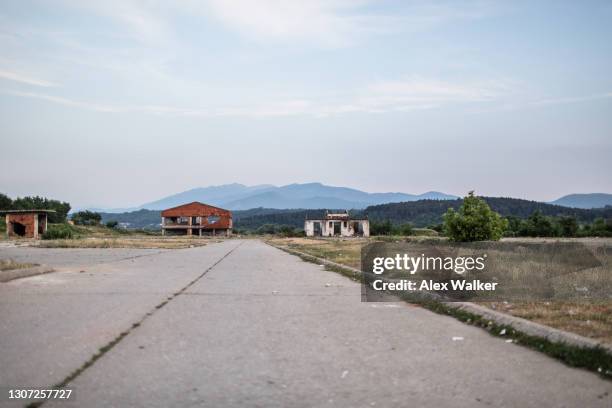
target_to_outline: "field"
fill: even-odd
[[[203,246],[211,242],[218,242],[218,239],[194,237],[193,238],[185,237],[137,236],[113,237],[90,237],[73,239],[57,240],[46,240],[33,243],[33,245],[44,248],[123,248],[146,249],[179,249],[199,246]]]
[[[552,327],[572,332],[601,341],[612,343],[612,300],[603,300],[599,302],[581,302],[572,300],[536,301],[494,302],[477,302],[495,310],[543,324]],[[360,259],[361,249],[366,243],[374,242],[377,238],[363,239],[319,239],[297,238],[270,238],[269,242],[274,245],[291,249],[338,263],[360,269]],[[594,268],[589,272],[592,277],[602,282],[602,276],[608,283],[612,264],[609,250],[612,245],[612,239],[582,239],[576,240],[566,239],[562,242],[581,242],[588,246],[593,245],[603,246],[606,250],[599,253],[598,257],[602,263],[600,267]],[[541,265],[535,262],[530,270],[513,271],[514,264],[513,259],[522,256],[519,252],[514,255],[506,253],[502,261],[508,264],[507,270],[509,274],[536,274],[541,272]],[[510,244],[515,243],[551,242],[551,240],[527,239],[512,239],[503,241]],[[385,237],[384,241],[399,241],[403,238]],[[598,289],[609,291],[609,287],[602,288],[600,284]]]
[[[101,226],[68,226],[74,237],[70,239],[60,239],[40,240],[26,239],[12,240],[9,242],[19,245],[26,245],[35,246],[43,248],[123,248],[146,249],[176,249],[203,246],[211,242],[216,242],[220,239],[209,237],[163,236],[158,232],[156,233],[147,231],[114,229],[108,228]],[[1,239],[6,241],[6,236],[3,234]]]

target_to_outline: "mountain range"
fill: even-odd
[[[225,185],[197,188],[174,194],[152,202],[146,203],[138,207],[106,210],[92,209],[97,211],[118,213],[143,209],[158,210],[169,208],[194,201],[198,201],[232,210],[243,210],[255,208],[287,209],[291,208],[312,209],[328,208],[341,209],[362,209],[371,205],[427,199],[444,200],[458,198],[455,196],[433,191],[417,195],[397,192],[379,193],[370,193],[351,188],[330,186],[319,183],[290,184],[283,186],[264,185],[248,186],[235,183]]]
[[[569,207],[586,209],[595,208],[602,208],[608,206],[612,206],[612,194],[598,193],[593,193],[589,194],[572,194],[564,196],[550,203],[553,204]]]
[[[434,200],[453,200],[459,197],[441,192],[432,191],[421,194],[410,194],[398,192],[372,193],[350,188],[325,185],[317,182],[300,184],[296,183],[282,186],[277,186],[266,184],[251,186],[236,183],[214,186],[196,188],[175,194],[132,208],[102,209],[90,209],[98,212],[115,213],[120,213],[144,209],[151,210],[160,210],[191,202],[198,201],[236,211],[257,208],[280,209],[319,209],[323,208],[338,209],[363,209],[369,206],[401,202],[410,202],[427,199]],[[586,209],[593,208],[602,208],[608,205],[612,205],[612,194],[595,193],[591,194],[570,194],[549,203],[561,206]]]

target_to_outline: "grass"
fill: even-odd
[[[146,249],[176,249],[203,246],[211,242],[216,242],[219,240],[211,237],[163,236],[158,232],[139,230],[127,230],[115,228],[109,228],[102,226],[77,226],[65,224],[58,224],[65,228],[69,228],[72,233],[70,239],[47,239],[36,242],[35,245],[42,248],[123,248]]]
[[[5,271],[9,270],[22,269],[38,266],[37,264],[27,263],[19,263],[14,261],[10,259],[0,259],[0,271]]]
[[[527,334],[506,325],[500,325],[472,313],[445,305],[444,303],[430,301],[419,303],[424,307],[439,314],[449,315],[465,323],[477,326],[486,330],[492,335],[504,338],[518,344],[537,350],[562,361],[569,366],[584,368],[597,373],[606,379],[612,379],[612,355],[601,347],[583,347],[550,341],[540,337]]]
[[[436,301],[422,298],[406,297],[405,301],[417,304],[436,313],[450,316],[465,323],[479,327],[487,331],[494,336],[500,337],[512,342],[537,350],[562,361],[569,366],[583,368],[595,372],[607,379],[612,379],[612,354],[602,347],[583,347],[562,343],[552,342],[544,338],[527,334],[510,326],[495,323],[476,314]],[[319,246],[325,243],[310,243],[300,246],[298,241],[282,242],[290,239],[268,239],[269,243],[282,249],[293,250],[301,252],[300,258],[307,262],[320,263],[314,254],[310,255],[309,249],[320,250]],[[332,265],[326,265],[325,269],[336,272],[355,280],[360,280],[359,274],[350,269]],[[355,241],[352,246],[349,242],[334,242],[330,240],[329,246],[334,247],[342,253],[345,248],[360,244]],[[531,305],[523,305],[527,310]],[[334,262],[338,261],[326,258]],[[580,306],[575,304],[574,308]]]
[[[37,247],[48,248],[123,248],[146,249],[177,249],[193,247],[204,246],[212,242],[218,242],[218,239],[194,237],[193,238],[185,237],[170,237],[132,236],[124,237],[93,237],[63,240],[47,240],[37,243]]]
[[[612,344],[612,300],[603,300],[599,302],[582,302],[571,300],[504,302],[481,302],[471,300],[475,302],[500,312],[519,317],[551,327],[571,332],[600,341]],[[270,238],[269,242],[278,247],[290,249],[354,268],[360,269],[360,251],[363,246],[374,241],[395,242],[406,241],[403,237],[389,237],[385,236],[366,239],[323,239],[301,238]],[[584,279],[592,279],[588,287],[596,287],[609,293],[609,288],[597,283],[604,281],[610,282],[609,275],[612,265],[612,259],[609,255],[609,251],[595,251],[602,266],[583,272]],[[516,278],[532,273],[544,273],[545,269],[535,261],[528,270],[517,270],[515,260],[522,255],[518,253],[507,252],[491,254],[508,266],[508,274]],[[600,245],[612,240],[587,240],[579,240],[587,245]],[[532,239],[528,239],[523,242],[542,242]],[[415,240],[424,240],[429,238],[419,237]],[[507,240],[516,243],[517,239]]]
[[[595,303],[568,301],[552,301],[548,302],[485,302],[481,304],[495,310],[562,330],[582,335],[600,341],[612,344],[612,302],[604,301]]]

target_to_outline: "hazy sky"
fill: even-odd
[[[414,194],[434,190],[461,195],[474,188],[479,194],[549,200],[572,192],[612,192],[612,1],[480,1],[468,2],[319,0],[103,1],[15,1],[0,3],[0,191],[12,196],[38,194],[69,201],[75,206],[128,207],[194,187],[239,182],[245,184],[283,184],[314,181],[372,191],[400,191]]]

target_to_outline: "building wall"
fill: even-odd
[[[188,235],[231,235],[231,231],[233,227],[232,215],[230,211],[198,202],[194,202],[162,211],[162,233],[183,231]],[[171,225],[169,219],[183,217],[189,218],[186,225]],[[208,217],[219,217],[216,222],[210,224]],[[195,225],[191,217],[197,217]]]
[[[38,238],[38,215],[31,213],[26,213],[24,214],[7,214],[6,218],[7,230],[7,235],[11,238],[25,237],[26,238]],[[14,223],[18,223],[25,226],[25,233],[22,237],[14,232]]]
[[[360,223],[363,231],[363,236],[367,237],[370,235],[369,226],[369,220],[352,220],[306,220],[304,226],[306,236],[315,236],[315,223],[321,223],[321,236],[330,237],[334,236],[334,223],[340,223],[340,236],[347,237],[355,236],[356,232],[353,227],[353,224],[357,222]]]

